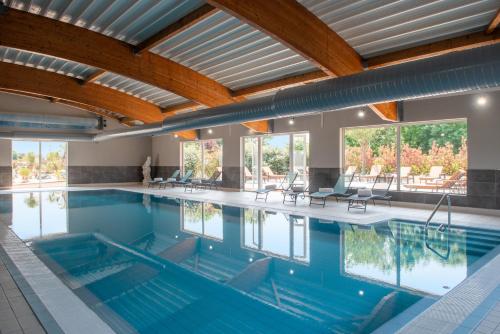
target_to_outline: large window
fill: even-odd
[[[14,186],[65,186],[67,183],[67,143],[63,142],[55,142],[49,141],[45,142],[37,141],[12,141],[12,177]]]
[[[243,151],[243,161],[244,169],[243,174],[245,190],[254,190],[269,184],[280,184],[289,171],[296,172],[298,176],[293,184],[300,184],[307,185],[308,181],[309,167],[308,163],[309,149],[309,133],[295,133],[293,134],[285,134],[245,137],[242,139]]]
[[[184,173],[189,170],[193,170],[193,177],[198,178],[208,178],[217,170],[221,171],[222,165],[222,139],[213,139],[207,140],[182,142],[182,168]]]
[[[349,128],[344,130],[344,173],[354,175],[353,187],[373,187],[375,182],[383,184],[393,190],[429,192],[449,192],[461,194],[466,194],[467,146],[467,122],[461,119],[455,121],[424,123],[378,127]]]

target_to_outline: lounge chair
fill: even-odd
[[[288,172],[286,176],[282,179],[281,183],[277,186],[274,184],[270,185],[266,185],[263,189],[258,189],[255,191],[256,195],[255,200],[262,199],[266,201],[268,196],[270,192],[277,190],[286,191],[290,190],[293,186],[293,184],[298,175],[297,173],[292,172]]]
[[[355,174],[357,170],[357,166],[353,165],[350,166],[349,165],[344,174],[347,175],[353,175]]]
[[[420,182],[425,181],[426,183],[430,181],[433,181],[440,178],[441,174],[442,174],[443,166],[432,166],[430,169],[429,174],[425,176],[420,176],[419,178]]]
[[[172,187],[176,186],[177,185],[183,186],[190,182],[190,179],[193,173],[193,170],[189,170],[184,174],[185,175],[178,180],[167,182],[172,185]]]
[[[411,167],[407,166],[404,166],[400,168],[400,178],[401,180],[406,179],[407,181],[408,184],[411,177],[414,183],[414,175],[411,174]]]
[[[157,177],[152,180],[148,181],[148,188],[153,187],[163,181],[163,178],[161,177]]]
[[[286,175],[282,175],[274,174],[270,167],[264,166],[263,165],[262,170],[263,178],[267,178],[267,181],[274,180],[278,180],[284,177]]]
[[[263,199],[266,203],[269,193],[275,190],[276,190],[276,185],[272,184],[271,185],[267,185],[262,189],[258,189],[254,192],[256,193],[255,200]]]
[[[381,165],[373,165],[370,170],[370,173],[365,175],[359,175],[359,179],[360,181],[364,180],[368,181],[375,180],[381,174],[383,166]]]
[[[325,208],[327,198],[333,196],[335,197],[337,202],[339,197],[343,197],[344,198],[348,197],[353,194],[349,192],[351,184],[354,178],[354,174],[349,175],[345,174],[344,175],[340,175],[334,187],[332,188],[319,188],[318,192],[315,192],[309,195],[310,201],[309,205],[321,205]],[[314,200],[319,201],[319,203],[314,201]]]
[[[180,173],[180,170],[175,170],[170,177],[165,180],[160,181],[159,184],[159,186],[160,190],[162,186],[165,188],[167,187],[165,186],[171,182],[176,181]]]
[[[249,180],[253,179],[253,175],[248,168],[249,167],[246,167],[244,168],[245,172],[245,180]]]
[[[214,188],[217,189],[217,184],[218,180],[222,173],[219,170],[215,170],[209,179],[202,179],[198,181],[200,182],[188,182],[185,186],[186,190],[190,188],[191,190],[194,189],[203,189],[201,188],[208,189],[212,189],[212,187],[216,187]]]
[[[391,203],[392,196],[389,195],[389,190],[394,178],[393,176],[386,179],[387,187],[383,189],[377,189],[375,188],[380,178],[381,177],[376,178],[371,190],[371,195],[365,196],[360,195],[359,193],[355,195],[351,195],[348,199],[348,212],[351,208],[354,209],[362,209],[366,212],[367,203],[372,200],[375,206],[375,200],[383,200],[388,201],[390,207]]]
[[[282,191],[283,199],[283,204],[286,202],[293,202],[296,206],[297,199],[300,195],[304,200],[306,196],[306,194],[309,190],[309,186],[306,187],[297,185],[298,186],[293,186],[288,190],[286,190]]]
[[[276,189],[279,190],[285,191],[289,190],[294,186],[294,182],[295,182],[298,176],[298,173],[294,172],[289,172],[285,175],[284,175],[280,183]]]
[[[431,182],[424,184],[411,184],[405,185],[405,187],[415,191],[420,190],[431,190],[429,191],[449,190],[451,191],[454,187],[466,173],[463,171],[458,171],[452,175],[449,179],[437,179],[431,183]]]

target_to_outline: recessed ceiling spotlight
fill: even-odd
[[[487,103],[487,98],[484,96],[479,96],[476,101],[477,105],[480,106],[485,106]]]
[[[358,117],[360,118],[364,118],[365,114],[365,111],[363,110],[359,110],[357,114]]]
[[[178,134],[174,134],[174,138],[178,138],[179,137]]]
[[[208,134],[212,134],[213,132],[213,130],[212,129],[208,129]]]
[[[288,122],[290,126],[291,125],[294,125],[294,118],[290,118]]]

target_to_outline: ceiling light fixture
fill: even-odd
[[[213,130],[212,129],[208,129],[208,134],[212,134],[213,132]]]
[[[289,119],[288,123],[290,124],[288,125],[294,125],[294,118],[290,118],[292,119]]]
[[[360,118],[364,118],[365,114],[365,111],[363,110],[359,110],[357,114],[358,117]]]
[[[487,103],[487,98],[484,96],[479,96],[476,101],[477,105],[480,106],[485,106]]]

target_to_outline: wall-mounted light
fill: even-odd
[[[294,125],[295,121],[294,123],[294,118],[290,118],[288,122],[290,126],[291,125]]]
[[[174,134],[174,138],[178,138],[179,137],[178,134]]]
[[[212,134],[213,132],[213,130],[212,129],[208,129],[208,134]]]
[[[213,246],[211,245],[209,245],[209,250],[213,250]]]
[[[364,291],[363,290],[359,290],[358,293],[359,296],[364,296]]]
[[[365,111],[363,110],[359,110],[357,114],[358,118],[364,118],[365,116]]]
[[[294,274],[294,270],[292,269],[290,269],[289,272],[290,275],[293,275]]]
[[[484,96],[479,96],[476,101],[476,104],[481,107],[486,105],[488,101],[486,97]]]
[[[248,260],[250,263],[253,262],[253,257],[250,257]]]

